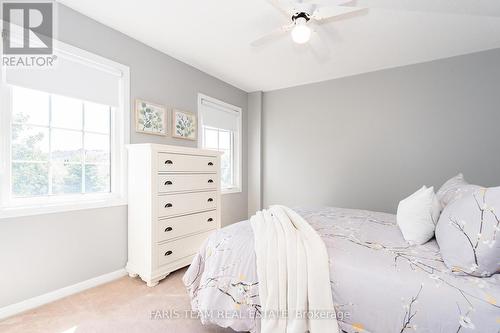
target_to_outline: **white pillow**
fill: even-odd
[[[463,174],[460,173],[443,184],[436,194],[443,210],[447,205],[448,205],[461,198],[477,191],[482,188],[477,185],[472,185],[467,182],[464,178]]]
[[[408,243],[420,245],[425,243],[431,239],[434,235],[435,228],[441,211],[441,206],[437,198],[433,187],[428,188],[424,185],[421,189],[399,203],[397,214],[397,222],[405,239]]]

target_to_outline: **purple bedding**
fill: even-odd
[[[469,332],[500,333],[500,274],[487,278],[454,275],[444,264],[435,240],[420,246],[409,246],[402,237],[394,215],[374,212],[333,208],[316,209],[296,209],[298,213],[304,217],[322,237],[329,252],[331,288],[340,326],[345,332],[394,333],[408,332],[443,333]],[[212,234],[194,259],[183,279],[191,298],[193,310],[199,311],[203,322],[231,328],[237,331],[259,332],[259,316],[261,308],[258,295],[258,280],[256,272],[253,233],[249,222],[245,221],[224,228]]]

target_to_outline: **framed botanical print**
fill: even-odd
[[[161,105],[155,104],[141,100],[136,100],[135,116],[136,128],[136,132],[165,136],[167,135],[167,112],[165,107]]]
[[[197,140],[197,118],[196,114],[190,112],[178,110],[174,109],[172,117],[172,137],[179,138],[191,140]]]

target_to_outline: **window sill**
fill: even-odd
[[[38,215],[59,213],[73,211],[92,209],[122,206],[127,205],[126,199],[113,196],[113,197],[94,199],[83,202],[81,201],[56,202],[43,204],[44,203],[29,205],[21,205],[5,207],[0,207],[0,220],[3,219]]]
[[[229,189],[222,189],[221,192],[222,195],[229,194],[233,194],[242,193],[242,192],[241,188],[231,188]]]

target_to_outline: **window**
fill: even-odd
[[[78,49],[59,43],[58,65],[55,69],[29,70],[6,69],[5,81],[0,84],[3,101],[0,120],[0,138],[2,145],[0,152],[0,217],[16,216],[113,205],[125,203],[126,188],[125,177],[125,145],[128,141],[128,68]]]
[[[11,164],[11,179],[10,190],[13,198],[58,195],[80,193],[107,193],[111,192],[110,123],[112,107],[13,86],[12,89]]]
[[[241,109],[207,96],[199,94],[199,100],[198,111],[200,122],[200,146],[206,149],[218,150],[223,153],[221,157],[221,185],[222,193],[232,193],[241,191]]]
[[[233,157],[234,153],[234,134],[232,131],[205,126],[203,126],[203,136],[204,148],[209,149],[217,150],[224,153],[221,157],[221,188],[226,189],[237,188],[237,183],[235,178],[234,161]]]

